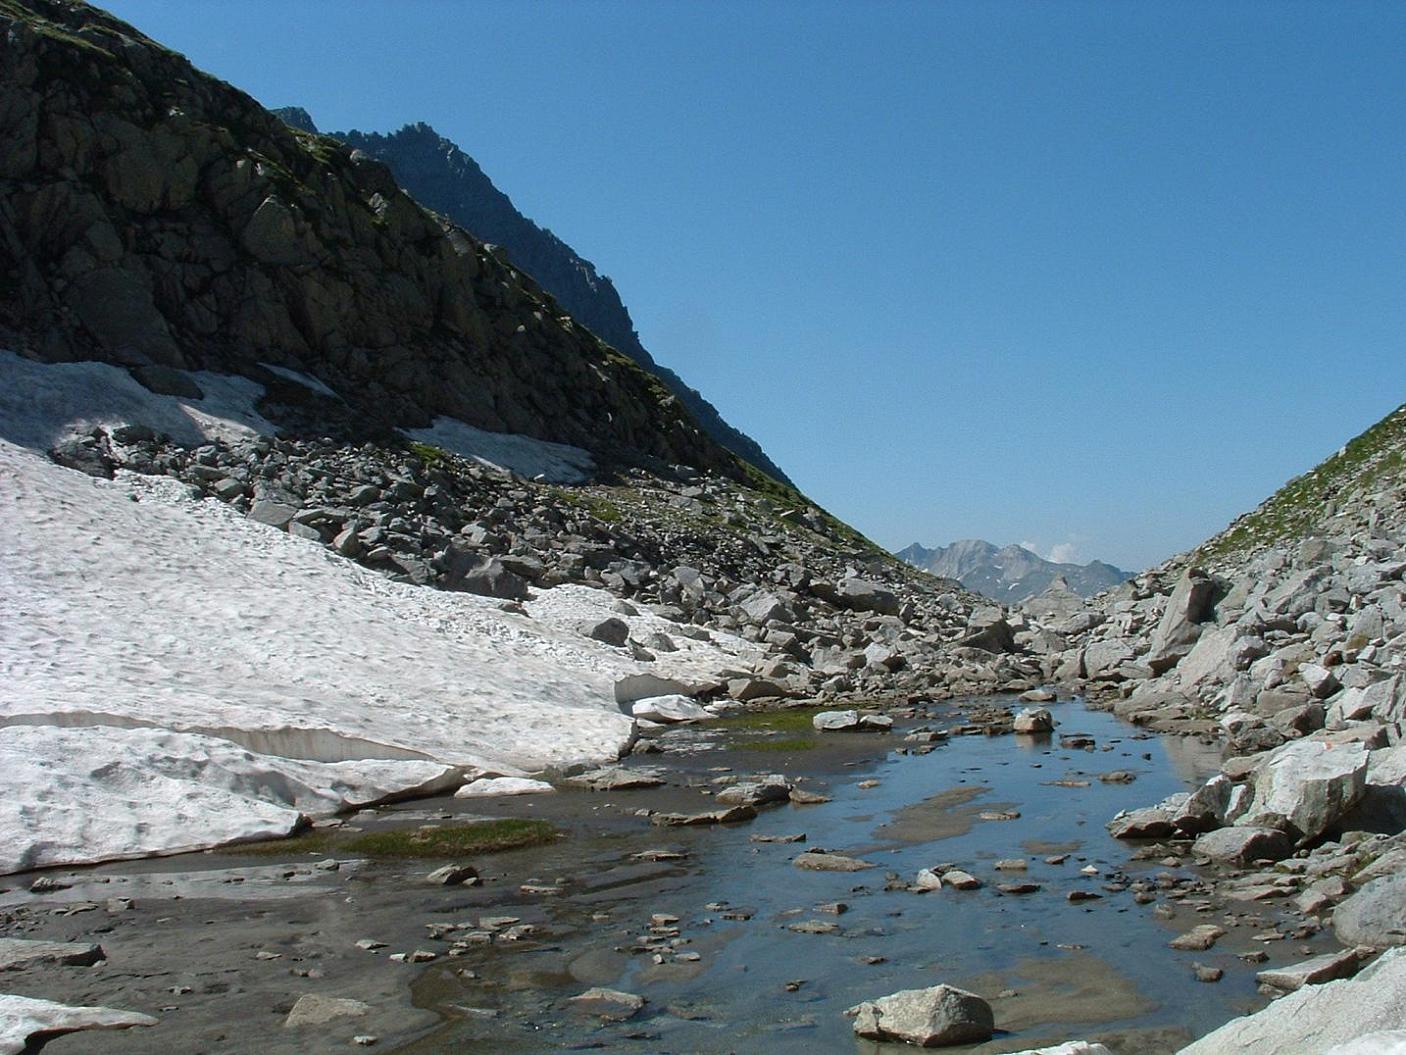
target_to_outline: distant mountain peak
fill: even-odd
[[[1012,544],[1001,547],[982,539],[961,539],[947,546],[931,549],[915,543],[896,553],[899,558],[934,575],[958,580],[967,588],[1003,603],[1014,604],[1044,592],[1055,584],[1088,598],[1128,579],[1129,574],[1105,562],[1095,561],[1082,565],[1046,560],[1024,546]]]

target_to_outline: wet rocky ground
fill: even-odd
[[[1188,738],[1156,738],[1074,701],[1052,705],[1059,724],[1052,736],[961,734],[992,700],[931,704],[901,711],[893,732],[811,733],[807,713],[669,728],[652,740],[663,752],[630,759],[630,770],[656,770],[662,786],[605,791],[565,788],[552,795],[419,801],[348,818],[343,830],[264,847],[54,872],[32,893],[33,876],[10,877],[0,898],[3,937],[100,943],[107,958],[92,966],[39,965],[7,974],[8,992],[144,1011],[161,1019],[153,1029],[57,1038],[46,1052],[334,1052],[360,1047],[411,1054],[596,1050],[648,1053],[891,1050],[853,1037],[845,1008],[897,990],[949,982],[982,994],[996,1009],[996,1039],[965,1051],[1002,1052],[1074,1037],[1102,1040],[1117,1052],[1164,1053],[1263,1003],[1254,972],[1336,947],[1274,901],[1232,902],[1187,857],[1113,840],[1103,826],[1118,811],[1187,788],[1217,768],[1219,749]],[[564,834],[550,844],[474,857],[479,884],[442,887],[425,879],[445,860],[362,859],[341,849],[361,832],[448,825],[481,816],[547,819]],[[718,810],[713,794],[755,773],[784,773],[798,793],[738,824],[667,826],[650,816]],[[796,866],[824,851],[874,866],[838,872]],[[922,874],[966,873],[980,886],[921,891]],[[1208,923],[1225,932],[1202,948],[1170,948],[1170,941]],[[307,1025],[285,1025],[294,1004],[309,994],[365,1004],[303,1004]],[[571,1001],[595,986],[634,997]]]

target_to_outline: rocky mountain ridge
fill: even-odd
[[[525,217],[467,153],[426,124],[416,122],[388,135],[354,130],[329,133],[331,137],[386,164],[398,182],[416,200],[505,251],[510,262],[533,277],[579,323],[660,379],[712,439],[785,484],[790,482],[784,472],[755,441],[727,423],[707,399],[672,370],[658,363],[643,346],[629,313],[611,279],[554,234]],[[297,107],[273,111],[297,127],[316,133],[311,115]]]
[[[978,538],[955,541],[948,546],[929,549],[917,543],[897,552],[899,558],[934,575],[958,580],[967,588],[1007,605],[1017,604],[1048,589],[1060,578],[1064,587],[1083,597],[1090,597],[1131,578],[1129,574],[1105,562],[1094,561],[1084,565],[1046,560],[1027,548],[1013,544],[1001,548]]]
[[[183,370],[207,369],[267,379],[266,364],[308,372],[332,388],[353,410],[343,421],[364,436],[394,426],[425,426],[439,416],[587,448],[608,462],[692,465],[741,477],[737,460],[707,437],[662,383],[579,325],[537,284],[472,235],[424,209],[399,188],[385,166],[330,139],[293,130],[238,90],[213,78],[98,8],[64,0],[0,4],[0,134],[8,145],[0,164],[0,338],[26,356],[50,362],[95,359],[124,366],[153,390],[192,392]]]

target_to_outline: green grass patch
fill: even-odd
[[[319,854],[328,854],[333,848],[333,832],[326,830],[315,830],[288,838],[264,840],[239,844],[223,848],[223,852],[244,856],[283,856],[300,853]]]
[[[340,854],[382,858],[454,858],[475,854],[489,853],[551,843],[561,834],[552,824],[541,820],[507,818],[430,828],[401,828],[370,832],[346,833],[335,830],[321,830],[294,837],[241,844],[229,847],[226,852],[241,856],[278,857],[293,854]]]
[[[506,818],[460,825],[448,825],[434,828],[398,829],[358,834],[337,848],[342,851],[374,857],[403,858],[452,858],[478,853],[489,853],[550,843],[560,835],[554,826],[543,820]]]
[[[814,707],[799,707],[774,710],[748,712],[718,720],[718,725],[726,729],[754,732],[767,732],[796,734],[813,732],[812,717],[822,709]]]
[[[407,444],[408,451],[428,468],[441,468],[451,463],[451,457],[449,453],[439,447],[416,441],[412,441]]]
[[[1307,537],[1323,530],[1326,505],[1399,483],[1406,474],[1406,406],[1397,410],[1348,443],[1343,449],[1310,471],[1290,481],[1255,510],[1243,516],[1193,554],[1193,560],[1212,562],[1247,555],[1262,547]]]

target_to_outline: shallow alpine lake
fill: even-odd
[[[863,1000],[945,982],[975,991],[992,1003],[998,1032],[988,1044],[941,1050],[1001,1053],[1074,1038],[1100,1040],[1126,1055],[1166,1053],[1263,1002],[1243,953],[1267,953],[1269,966],[1298,961],[1328,939],[1290,939],[1272,904],[1214,902],[1174,884],[1197,877],[1189,861],[1134,858],[1136,846],[1112,840],[1104,825],[1119,809],[1150,804],[1213,773],[1219,750],[1191,739],[1154,737],[1077,701],[1050,705],[1058,725],[1052,737],[956,735],[928,746],[907,740],[912,731],[961,728],[974,713],[1016,701],[998,697],[903,707],[892,733],[813,733],[807,711],[667,728],[650,734],[663,753],[631,757],[625,768],[658,770],[663,786],[604,792],[565,787],[552,795],[408,802],[347,817],[343,828],[275,844],[54,872],[68,886],[41,897],[19,888],[0,895],[11,936],[102,942],[109,960],[99,968],[18,972],[11,990],[58,1000],[132,1008],[160,1018],[150,1030],[58,1037],[46,1051],[98,1053],[177,1051],[344,1052],[373,1037],[371,1050],[416,1055],[590,1051],[633,1053],[899,1053],[916,1049],[856,1039],[844,1010]],[[353,854],[371,835],[411,841],[423,826],[443,827],[483,817],[544,819],[563,833],[549,844],[464,858],[481,872],[481,886],[441,887],[425,881],[446,860]],[[743,824],[657,827],[650,812],[705,812],[728,780],[778,772],[827,802],[768,806]],[[366,1012],[304,1028],[284,1028],[286,1013],[304,993],[364,1001]],[[595,985],[638,995],[647,1002],[626,1021],[603,1021],[568,1002]],[[875,868],[844,873],[801,870],[791,863],[801,852],[821,848],[871,861]],[[958,867],[982,881],[978,890],[909,890],[920,868]],[[1172,938],[1204,922],[1227,928],[1214,949],[1184,953],[1167,947]],[[1197,982],[1194,964],[1224,969],[1219,983]],[[1030,893],[1002,893],[1000,884],[1032,884]],[[1134,776],[1130,783],[1099,780],[1115,770]],[[1073,733],[1087,746],[1060,746]]]
[[[892,992],[946,982],[976,991],[993,1004],[999,1033],[989,1044],[943,1050],[1001,1052],[1074,1038],[1102,1038],[1123,1051],[1166,1052],[1258,1005],[1253,971],[1235,955],[1254,947],[1249,925],[1205,953],[1176,952],[1166,943],[1191,925],[1219,919],[1179,905],[1173,919],[1160,919],[1121,885],[1191,871],[1132,858],[1133,847],[1110,838],[1103,825],[1120,809],[1153,802],[1197,783],[1216,769],[1217,749],[1185,739],[1153,737],[1076,701],[1052,706],[1059,725],[1052,737],[957,735],[924,754],[898,753],[908,729],[959,725],[963,704],[929,704],[918,720],[899,721],[893,733],[800,734],[784,727],[768,738],[726,722],[668,730],[657,739],[670,753],[630,764],[666,766],[673,787],[502,801],[502,809],[578,827],[569,842],[517,856],[538,884],[560,884],[561,893],[547,898],[490,897],[491,886],[468,901],[487,914],[501,909],[539,926],[526,943],[498,941],[427,971],[416,987],[417,1002],[451,1018],[443,1028],[401,1050],[414,1053],[604,1050],[627,1052],[719,1052],[912,1051],[855,1038],[845,1008]],[[705,828],[653,828],[634,810],[698,811],[710,806],[700,792],[733,775],[782,772],[831,802],[763,808],[755,821]],[[644,1009],[625,1022],[602,1023],[569,1010],[563,1002],[592,985],[644,996]],[[980,890],[906,890],[920,869],[952,864],[982,880]],[[849,873],[803,871],[790,863],[800,852],[819,848],[859,857],[878,867]],[[1219,984],[1197,982],[1192,962],[1224,968]],[[680,860],[646,863],[631,856],[650,851],[687,854]],[[1093,749],[1060,747],[1060,736],[1091,736]],[[1098,776],[1116,770],[1136,775],[1131,783],[1104,783]],[[1030,894],[1001,893],[1006,882],[1038,885]],[[1100,895],[1097,900],[1069,901],[1072,890]],[[995,867],[1024,858],[1024,872]],[[800,834],[805,842],[757,842]]]

